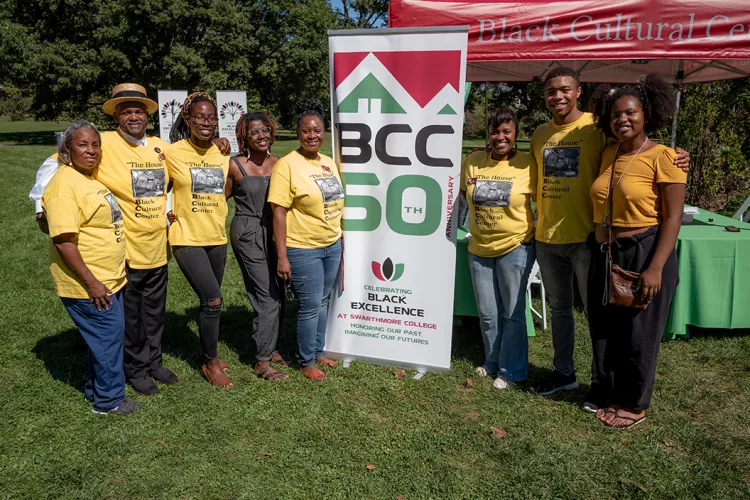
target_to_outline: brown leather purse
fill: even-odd
[[[640,278],[640,273],[625,270],[613,263],[611,249],[613,240],[611,226],[614,186],[614,174],[617,160],[620,153],[619,147],[611,168],[609,180],[606,213],[604,220],[608,233],[604,294],[602,301],[603,306],[608,304],[637,309],[644,309],[648,306],[648,302],[642,299],[642,295],[638,289],[638,282]]]

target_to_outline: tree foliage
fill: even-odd
[[[142,0],[135,2],[120,0],[37,0],[33,2],[0,0],[0,67],[4,68],[0,81],[26,90],[34,95],[32,109],[39,118],[87,115],[90,108],[98,108],[116,83],[131,81],[144,84],[154,96],[159,88],[213,91],[220,89],[244,89],[248,91],[248,105],[268,109],[282,118],[288,118],[296,99],[305,96],[328,100],[328,65],[327,30],[337,26],[337,15],[325,0],[263,0],[250,2],[237,0]]]

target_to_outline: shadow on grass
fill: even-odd
[[[708,338],[721,339],[736,338],[750,336],[750,328],[729,329],[709,328],[704,328],[693,326],[689,326],[689,338]]]
[[[84,392],[84,386],[88,378],[87,357],[87,346],[76,328],[72,328],[51,336],[44,337],[37,342],[32,351],[38,359],[44,362],[46,370],[55,379],[65,383],[82,393]]]
[[[54,146],[56,144],[55,139],[54,132],[50,131],[36,131],[32,132],[14,132],[0,133],[0,143],[11,143],[19,145],[50,145]],[[61,131],[64,131],[65,127],[61,126]]]

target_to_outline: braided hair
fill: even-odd
[[[626,96],[635,97],[641,104],[645,118],[644,131],[649,134],[664,127],[669,122],[669,118],[674,112],[673,92],[671,86],[656,74],[652,73],[648,75],[635,86],[614,88],[608,85],[600,85],[595,91],[591,99],[591,109],[595,117],[598,128],[602,130],[607,137],[615,137],[611,125],[611,113],[613,104],[620,98]]]
[[[295,105],[295,111],[297,115],[297,130],[300,129],[303,119],[310,116],[314,116],[320,119],[321,123],[325,126],[325,121],[323,116],[324,112],[324,107],[317,99],[303,98],[298,101]]]
[[[267,127],[271,129],[271,134],[269,140],[269,150],[275,141],[276,125],[265,112],[249,112],[242,115],[238,120],[236,126],[236,134],[238,147],[239,151],[246,152],[247,148],[246,142],[246,138],[249,131],[251,122],[256,121],[260,121]]]
[[[216,102],[208,93],[202,92],[195,92],[187,97],[183,104],[181,113],[178,116],[173,125],[169,136],[171,144],[184,139],[189,139],[190,135],[189,122],[190,110],[193,104],[204,101],[210,102],[216,111]]]

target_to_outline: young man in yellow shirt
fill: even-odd
[[[574,275],[585,308],[587,301],[587,285],[590,257],[585,241],[594,228],[593,208],[589,193],[592,184],[599,174],[603,151],[607,142],[602,131],[596,127],[593,114],[578,109],[577,101],[582,92],[578,72],[569,67],[557,67],[546,75],[544,86],[544,96],[547,109],[553,114],[553,120],[537,128],[531,138],[530,150],[538,165],[536,252],[552,315],[552,333],[554,353],[554,374],[539,387],[539,394],[548,395],[565,390],[572,390],[578,387],[573,360],[574,342],[574,322],[572,310],[574,298]],[[686,170],[690,156],[682,150],[674,162],[678,166]]]

